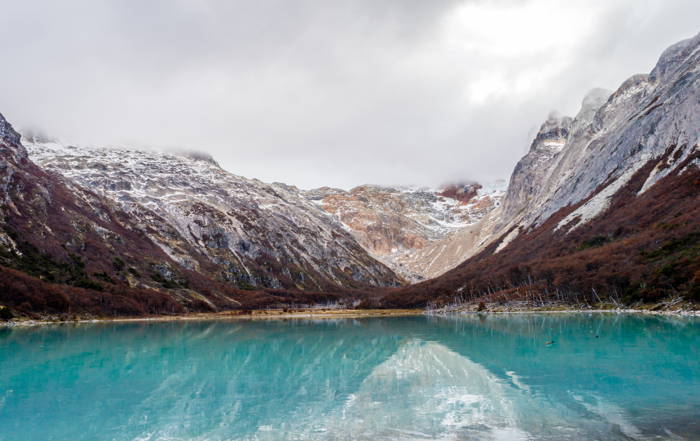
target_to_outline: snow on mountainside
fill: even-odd
[[[18,313],[32,317],[37,313],[47,314],[140,315],[152,313],[169,313],[239,307],[244,296],[234,290],[226,290],[200,275],[191,273],[180,267],[142,233],[137,225],[109,199],[103,198],[78,185],[46,172],[30,160],[18,134],[0,114],[0,303]]]
[[[464,249],[460,233],[467,229],[471,230],[492,210],[500,204],[503,193],[498,184],[484,188],[478,183],[447,186],[438,190],[422,188],[363,185],[348,191],[329,188],[320,188],[305,192],[306,196],[335,217],[353,234],[360,244],[374,256],[386,263],[409,279],[414,281],[436,276],[453,267],[465,259],[459,249]]]
[[[196,272],[204,265],[214,265],[219,278],[240,287],[294,288],[320,290],[334,287],[392,286],[400,283],[400,279],[388,268],[368,255],[334,219],[306,198],[294,187],[281,184],[268,184],[234,175],[220,168],[210,156],[192,153],[170,154],[125,149],[78,147],[37,139],[27,139],[25,144],[32,160],[46,169],[59,174],[115,202],[130,215],[148,237],[176,262]]]

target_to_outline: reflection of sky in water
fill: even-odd
[[[700,358],[699,354],[700,320],[622,315],[522,315],[436,318],[414,317],[324,321],[217,322],[100,324],[0,330],[0,440],[70,439],[75,440],[404,440],[439,439],[460,440],[695,439],[700,433]]]

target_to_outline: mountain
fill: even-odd
[[[597,300],[604,296],[627,302],[652,301],[672,296],[700,299],[700,128],[700,39],[699,35],[672,46],[664,52],[650,74],[632,76],[613,93],[597,89],[587,95],[578,114],[572,118],[553,115],[543,124],[529,151],[516,166],[501,206],[488,215],[488,227],[478,232],[473,257],[441,277],[402,289],[388,291],[377,298],[375,303],[385,306],[412,306],[483,300],[496,301],[551,298],[562,300]]]
[[[2,116],[0,122],[0,303],[22,314],[141,314],[252,308],[267,304],[308,303],[337,300],[337,295],[313,292],[342,292],[349,289],[398,285],[403,281],[387,267],[374,259],[330,216],[300,194],[298,189],[280,184],[267,184],[229,174],[204,154],[163,154],[130,150],[77,148],[34,137],[22,143],[20,136]]]
[[[294,288],[312,290],[325,290],[337,287],[357,288],[371,286],[399,285],[400,281],[392,271],[369,256],[337,222],[304,197],[297,188],[282,184],[268,184],[234,175],[224,170],[209,156],[196,153],[169,154],[137,150],[70,146],[54,142],[27,140],[25,144],[31,159],[47,170],[58,174],[115,202],[159,248],[180,265],[193,271],[200,272],[207,266],[223,281],[238,287]]]
[[[119,210],[109,201],[93,193],[44,171],[30,160],[18,134],[4,118],[0,116],[0,213],[2,221],[0,232],[0,303],[21,312],[30,314],[36,311],[48,313],[63,313],[85,309],[102,313],[106,312],[122,314],[184,311],[187,307],[196,308],[203,302],[199,294],[182,290],[178,301],[156,289],[149,289],[145,283],[137,287],[139,278],[158,270],[171,271],[174,263],[131,223],[127,214]],[[225,292],[217,302],[232,305],[238,303]],[[183,276],[173,271],[173,277]]]
[[[462,243],[456,239],[466,229],[474,229],[488,213],[499,205],[503,194],[497,187],[486,189],[476,183],[448,185],[441,189],[363,185],[347,191],[325,187],[304,192],[305,196],[336,218],[372,256],[385,263],[409,280],[416,281],[437,276],[457,265],[466,258],[449,245]]]

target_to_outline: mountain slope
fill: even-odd
[[[550,118],[542,127],[529,152],[516,166],[501,208],[493,212],[493,228],[480,233],[479,253],[442,277],[383,295],[377,302],[386,306],[424,305],[430,302],[468,301],[482,298],[517,299],[529,296],[588,299],[610,296],[628,301],[651,300],[677,295],[700,299],[700,159],[700,35],[668,48],[650,75],[635,75],[612,94],[598,90],[587,96],[576,118]]]
[[[175,278],[187,276],[177,270],[174,262],[140,232],[130,221],[128,216],[108,201],[86,190],[47,173],[29,160],[18,133],[0,115],[0,212],[2,219],[0,230],[0,302],[24,312],[66,313],[75,305],[74,313],[83,310],[129,314],[161,312],[182,312],[188,308],[197,309],[209,301],[195,292],[183,289],[167,295],[148,283],[158,270],[167,271]],[[237,301],[226,292],[215,300],[222,305],[237,305]]]
[[[318,290],[398,285],[401,281],[391,270],[368,255],[341,226],[293,187],[281,184],[268,184],[234,175],[220,168],[212,159],[200,154],[166,154],[142,151],[68,146],[57,143],[28,140],[25,144],[32,159],[46,169],[58,173],[116,203],[160,249],[180,265],[193,271],[209,273],[212,278],[244,288],[290,288]]]

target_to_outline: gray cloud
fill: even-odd
[[[326,185],[348,187],[368,182],[433,185],[450,180],[507,178],[538,126],[554,108],[572,115],[588,89],[600,86],[613,89],[633,73],[649,71],[664,47],[698,32],[699,3],[694,0],[499,0],[493,1],[401,0],[337,2],[301,0],[218,1],[214,0],[141,1],[115,0],[65,0],[61,2],[27,0],[3,4],[0,27],[4,63],[0,73],[0,110],[18,127],[34,127],[70,142],[200,149],[211,153],[223,167],[237,174],[308,187]]]

